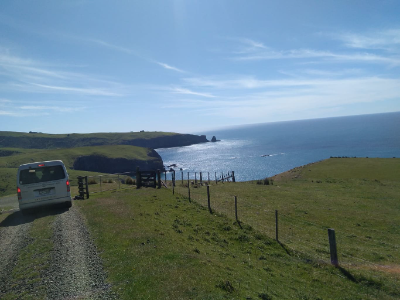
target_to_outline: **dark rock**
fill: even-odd
[[[90,171],[94,172],[109,173],[114,173],[135,172],[138,166],[142,170],[152,170],[163,169],[163,163],[161,157],[152,149],[151,155],[156,159],[146,161],[140,160],[121,158],[109,158],[105,156],[96,155],[82,156],[77,158],[74,163],[73,168],[76,170]]]

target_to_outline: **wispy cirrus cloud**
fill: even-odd
[[[309,117],[317,117],[323,112],[328,112],[334,110],[343,111],[343,107],[354,105],[378,103],[400,98],[400,79],[394,79],[371,76],[370,77],[342,78],[306,79],[262,80],[255,78],[206,79],[202,78],[188,80],[186,84],[204,88],[207,87],[212,89],[220,95],[216,100],[210,101],[199,99],[191,99],[187,97],[169,102],[165,105],[175,108],[191,109],[202,114],[223,116],[249,122],[262,121],[269,117],[273,119],[279,114],[286,115],[306,114],[315,113]]]
[[[178,68],[172,66],[165,63],[160,62],[156,61],[153,61],[157,64],[161,66],[166,69],[175,71],[181,73],[186,73],[186,72]]]
[[[186,88],[177,87],[173,87],[168,89],[171,93],[177,94],[192,95],[197,96],[209,98],[213,98],[217,97],[209,93],[196,92]]]
[[[49,111],[64,112],[73,112],[80,111],[85,109],[85,107],[80,107],[60,106],[52,106],[34,105],[30,105],[26,106],[20,106],[19,109],[31,111],[40,111],[46,113]]]
[[[111,81],[102,79],[92,75],[79,72],[64,71],[69,67],[53,65],[35,60],[23,58],[18,56],[9,54],[4,48],[0,48],[0,75],[3,79],[0,85],[0,90],[6,91],[44,93],[59,93],[79,95],[104,96],[108,97],[123,96],[125,93],[125,87],[121,84]]]
[[[307,59],[316,62],[330,61],[353,62],[378,63],[391,65],[392,66],[400,66],[400,56],[396,55],[381,55],[376,53],[362,52],[355,53],[353,52],[345,52],[339,53],[331,51],[310,49],[275,50],[266,46],[262,43],[248,39],[238,39],[238,42],[244,45],[237,50],[233,50],[231,59],[238,61],[276,60],[301,59]],[[357,43],[355,39],[348,36],[341,36],[343,40],[348,39],[348,46],[354,48],[362,48],[361,45],[373,44],[372,39],[370,41],[358,42],[359,47],[355,47]],[[396,45],[399,43],[394,33],[390,45]],[[375,44],[389,44],[389,40],[381,40],[379,43],[376,39]]]
[[[395,28],[393,29],[389,29],[377,31],[374,31],[364,34],[349,33],[333,34],[332,37],[343,42],[347,47],[351,48],[370,49],[375,49],[390,50],[398,49],[400,45],[400,28]]]

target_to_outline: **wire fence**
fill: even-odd
[[[90,194],[93,194],[106,191],[122,189],[127,189],[135,187],[136,181],[132,177],[133,173],[127,172],[129,173],[112,174],[108,174],[92,176],[87,176],[88,186]]]
[[[276,216],[276,210],[257,207],[250,201],[238,198],[235,206],[235,197],[229,197],[224,193],[220,193],[214,182],[199,184],[189,180],[183,183],[176,180],[174,188],[172,180],[167,182],[167,186],[175,192],[205,207],[210,207],[212,212],[222,214],[235,221],[237,215],[239,220],[271,238],[276,239],[277,235],[279,241],[292,251],[302,253],[318,261],[326,263],[331,262],[328,232],[329,226],[320,224],[294,216],[290,211],[279,212]],[[399,262],[400,244],[361,236],[359,232],[355,232],[341,228],[337,228],[337,245],[340,265],[383,270],[393,268],[399,269]]]
[[[228,196],[225,189],[218,189],[217,185],[233,184],[234,173],[211,174],[207,172],[193,172],[185,174],[181,172],[171,173],[167,178],[167,173],[163,172],[160,177],[166,187],[189,200],[209,208],[210,212],[222,214],[234,221],[238,221],[251,227],[271,238],[276,239],[287,248],[294,252],[300,252],[317,261],[329,263],[330,259],[330,246],[327,232],[330,227],[325,224],[319,224],[298,216],[294,212],[287,209],[278,212],[266,206],[238,197]],[[382,270],[387,270],[391,268],[400,269],[398,264],[400,260],[398,256],[400,245],[395,240],[391,242],[384,239],[373,238],[342,227],[336,228],[337,245],[339,257],[339,264],[343,266],[351,266]],[[113,190],[136,188],[136,180],[131,178],[135,173],[124,173],[122,174],[109,174],[93,176],[87,176],[90,194]],[[377,237],[380,232],[375,232]]]

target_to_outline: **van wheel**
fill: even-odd
[[[69,201],[65,202],[65,206],[64,204],[65,208],[69,208],[72,207],[72,201]]]

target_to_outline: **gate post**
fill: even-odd
[[[141,186],[141,180],[140,171],[139,167],[137,167],[136,172],[136,187],[138,190]]]

